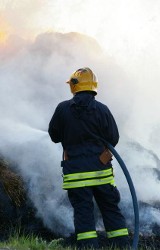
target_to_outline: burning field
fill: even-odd
[[[7,239],[9,234],[18,227],[24,232],[34,234],[49,240],[63,237],[65,246],[75,243],[73,220],[73,212],[67,198],[66,192],[61,189],[62,183],[60,163],[62,156],[62,149],[60,145],[54,145],[49,138],[47,131],[50,119],[58,103],[71,97],[66,81],[71,72],[80,67],[87,66],[93,69],[99,77],[99,89],[97,99],[108,105],[115,117],[119,128],[121,140],[116,148],[124,160],[132,177],[136,190],[140,208],[140,246],[152,249],[160,249],[160,175],[159,142],[160,134],[159,111],[155,117],[152,110],[156,110],[159,98],[152,99],[152,94],[156,94],[157,85],[152,84],[152,88],[147,89],[151,82],[151,78],[145,79],[145,91],[142,91],[143,87],[142,75],[138,71],[136,76],[132,70],[128,73],[115,62],[113,58],[106,54],[93,38],[76,33],[69,33],[65,34],[53,32],[38,35],[34,41],[27,41],[17,36],[8,37],[7,42],[0,45],[0,163],[0,234],[1,241]],[[127,219],[127,223],[130,231],[131,239],[134,229],[134,217],[131,198],[127,184],[120,168],[114,159],[114,166],[116,182],[122,197],[121,206]],[[102,233],[103,226],[98,209],[96,207],[97,228],[102,246],[108,243]]]
[[[43,222],[41,218],[37,216],[37,210],[33,203],[30,199],[28,195],[27,185],[23,180],[21,176],[16,173],[16,166],[15,166],[8,162],[1,156],[0,161],[0,226],[0,241],[7,242],[10,237],[18,233],[20,238],[22,234],[23,237],[30,235],[34,236],[49,242],[53,241],[55,239],[61,239],[59,242],[60,245],[65,248],[75,246],[76,242],[76,238],[74,234],[69,235],[71,236],[66,237],[62,234],[57,234],[54,230],[50,230]],[[152,232],[150,235],[146,235],[140,232],[139,245],[139,249],[160,249],[160,227],[155,223],[152,228]],[[109,247],[107,240],[103,231],[98,231],[99,242],[101,247],[104,248]],[[149,204],[140,204],[140,211],[151,207],[148,205]],[[133,232],[134,231],[130,230],[130,242],[132,245],[133,236]],[[157,211],[159,208],[157,203],[157,205]]]

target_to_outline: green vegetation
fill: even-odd
[[[76,250],[76,247],[64,247],[64,239],[62,238],[53,240],[49,242],[40,238],[33,236],[27,236],[21,235],[21,237],[18,233],[15,235],[10,237],[8,241],[4,242],[0,242],[0,250]],[[141,245],[141,247],[137,249],[142,250],[158,250],[159,248],[160,247],[157,248],[156,244],[153,244],[157,242],[152,241],[154,242],[150,246],[146,246],[148,245],[144,243],[139,245]],[[101,248],[104,250],[117,250],[119,249],[107,248]]]
[[[69,248],[63,248],[62,244],[61,244],[63,241],[63,239],[54,240],[50,242],[45,241],[40,238],[32,236],[13,236],[15,237],[10,237],[8,241],[0,243],[0,249],[13,250],[50,250],[55,249],[59,250],[64,249],[71,249]]]

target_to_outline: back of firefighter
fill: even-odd
[[[127,246],[128,242],[128,231],[126,227],[125,219],[118,206],[120,199],[120,195],[114,181],[110,154],[106,149],[106,141],[114,146],[118,143],[119,135],[116,123],[110,111],[107,106],[95,100],[95,96],[97,93],[97,78],[90,68],[81,68],[73,73],[68,82],[74,98],[60,103],[57,107],[50,122],[48,131],[52,141],[56,143],[61,142],[64,150],[64,158],[61,164],[63,168],[63,189],[68,190],[68,198],[74,210],[74,222],[78,248],[81,249],[91,247],[96,250],[99,247],[95,225],[93,197],[94,197],[102,216],[107,236],[111,244],[122,248]]]

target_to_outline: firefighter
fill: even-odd
[[[68,190],[68,198],[74,210],[74,222],[77,241],[78,249],[89,248],[97,249],[99,248],[95,225],[93,196],[94,197],[102,216],[107,236],[110,243],[121,248],[128,246],[128,232],[125,220],[118,205],[120,201],[120,195],[115,183],[113,174],[111,153],[106,149],[106,142],[108,142],[113,146],[117,145],[119,138],[119,134],[116,123],[113,116],[107,106],[94,99],[97,92],[98,81],[96,76],[90,68],[85,67],[75,71],[67,82],[70,86],[73,98],[69,100],[61,102],[57,107],[49,124],[48,132],[53,142],[57,143],[61,142],[64,152],[64,158],[61,164],[63,171],[63,189]]]

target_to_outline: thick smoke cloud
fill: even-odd
[[[60,101],[71,98],[69,87],[65,82],[73,71],[83,66],[87,66],[93,69],[97,73],[99,80],[99,92],[97,99],[107,104],[111,110],[118,124],[121,136],[121,140],[117,148],[124,159],[133,178],[137,192],[138,199],[145,204],[150,204],[150,207],[141,209],[142,221],[142,228],[145,234],[150,231],[154,222],[160,224],[157,219],[160,214],[153,205],[160,201],[160,194],[156,190],[160,190],[159,177],[159,162],[157,144],[158,146],[158,140],[154,133],[160,134],[160,125],[155,118],[153,125],[150,119],[146,120],[143,126],[145,134],[140,136],[140,130],[137,121],[141,119],[141,113],[138,109],[138,105],[146,104],[145,99],[147,94],[143,96],[135,95],[136,92],[141,91],[141,86],[138,86],[129,76],[125,74],[124,69],[117,65],[113,59],[105,54],[94,39],[75,33],[62,34],[60,33],[45,33],[36,37],[35,42],[28,42],[18,37],[14,36],[10,37],[6,46],[0,49],[0,115],[1,119],[0,128],[0,152],[6,157],[15,162],[27,185],[29,194],[37,210],[37,216],[41,217],[46,225],[55,232],[59,233],[63,235],[67,235],[73,231],[73,219],[72,210],[69,204],[66,196],[66,192],[61,189],[62,180],[60,163],[62,156],[62,150],[61,145],[53,144],[50,139],[47,132],[48,124],[56,106]],[[120,189],[122,196],[122,207],[129,207],[127,215],[128,222],[133,228],[131,198],[123,174],[116,162],[114,161],[117,185]],[[146,106],[150,112],[152,108]],[[151,137],[151,142],[147,139]]]

